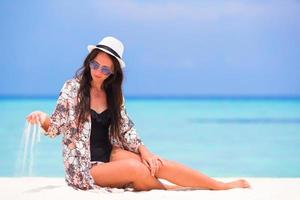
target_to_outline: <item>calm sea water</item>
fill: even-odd
[[[134,123],[138,133],[151,151],[166,159],[175,160],[210,176],[223,177],[239,176],[272,177],[300,177],[300,99],[281,100],[277,99],[267,100],[249,99],[134,99],[127,98],[126,103],[127,113]],[[18,149],[20,145],[25,122],[25,116],[33,110],[41,110],[51,114],[57,99],[0,99],[0,176],[16,176]],[[53,139],[43,136],[37,145],[34,155],[33,176],[64,176],[61,144],[62,136]]]

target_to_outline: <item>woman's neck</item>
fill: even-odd
[[[103,82],[99,81],[98,82],[94,80],[92,80],[91,83],[91,89],[92,89],[98,92],[102,92],[105,90],[101,88],[103,87],[102,86]]]

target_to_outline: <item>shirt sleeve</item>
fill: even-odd
[[[65,82],[61,90],[60,91],[59,96],[57,100],[55,108],[53,112],[49,118],[50,121],[49,126],[47,131],[45,131],[42,127],[42,130],[43,134],[50,137],[51,138],[53,138],[59,135],[63,132],[65,132],[67,126],[68,116],[69,103],[68,102],[68,82],[69,81]]]
[[[135,126],[133,122],[129,117],[126,110],[125,105],[125,100],[123,96],[123,103],[121,107],[121,127],[120,131],[122,140],[123,141],[123,145],[125,149],[136,153],[139,153],[138,148],[140,145],[144,145],[144,144],[141,139],[136,130]]]

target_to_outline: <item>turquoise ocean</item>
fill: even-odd
[[[300,98],[285,99],[279,98],[195,98],[128,98],[126,100],[126,109],[129,116],[134,123],[138,133],[149,150],[165,159],[174,160],[208,175],[216,177],[300,177]],[[56,102],[55,98],[7,98],[0,98],[0,176],[11,177],[16,176],[17,163],[23,131],[26,122],[25,118],[31,111],[41,110],[51,114]],[[42,176],[49,177],[64,176],[61,141],[62,135],[52,139],[42,135],[41,140],[36,146],[34,153],[33,176]]]

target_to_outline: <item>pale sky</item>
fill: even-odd
[[[105,36],[111,35],[120,39],[125,44],[124,59],[126,63],[124,87],[125,96],[241,96],[245,95],[272,96],[300,96],[300,2],[291,0],[277,1],[137,1],[128,0],[118,1],[100,1],[96,0],[76,1],[61,1],[57,0],[49,1],[12,1],[0,1],[0,40],[2,46],[0,50],[0,63],[2,75],[0,82],[0,96],[56,96],[65,81],[73,76],[75,72],[81,65],[88,52],[86,46],[90,44],[96,44]]]

